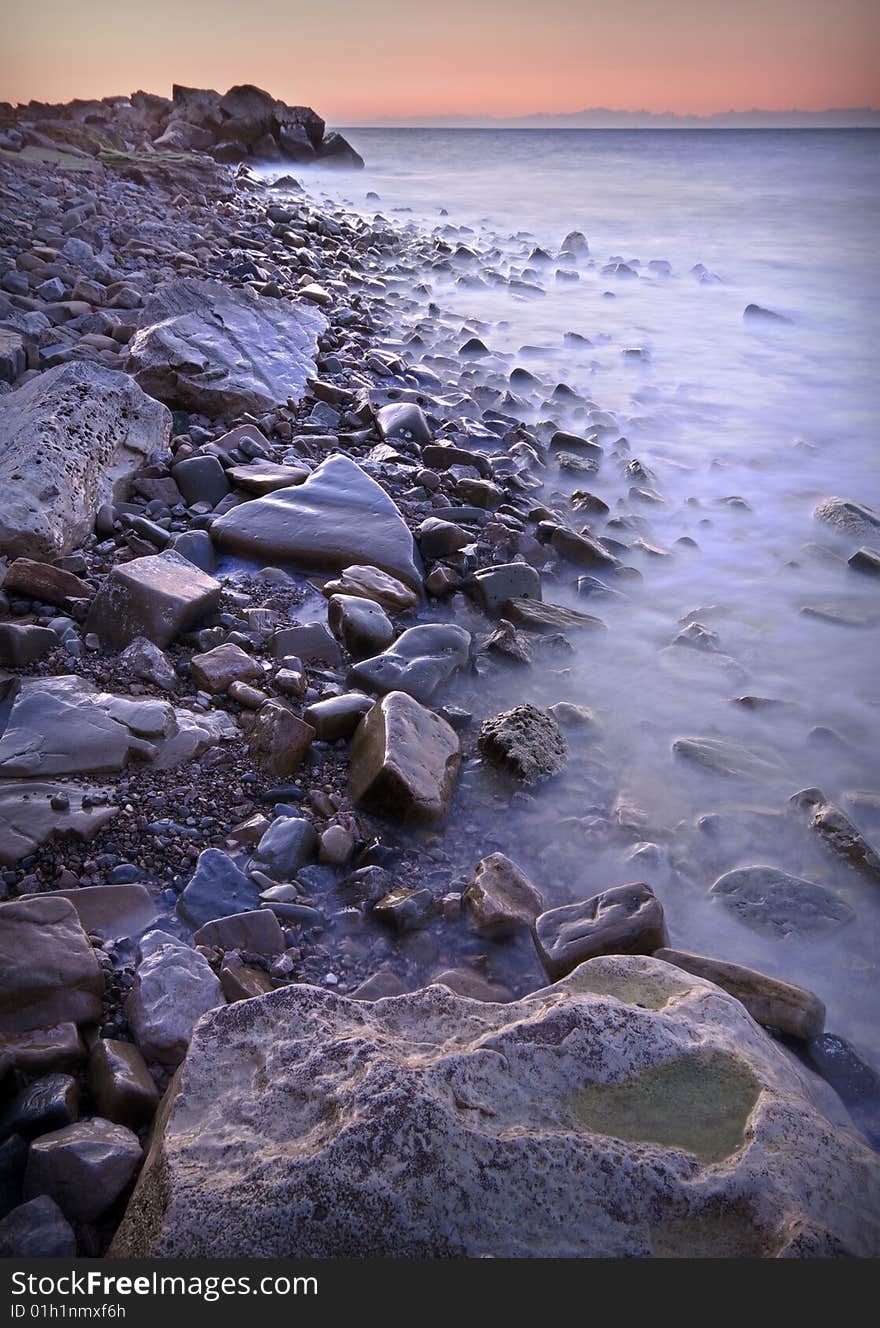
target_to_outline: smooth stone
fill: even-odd
[[[350,684],[383,693],[402,690],[422,702],[430,701],[441,686],[468,663],[471,639],[469,632],[453,624],[433,623],[409,628],[400,635],[393,645],[381,654],[359,662],[349,671],[348,680]]]
[[[468,907],[479,930],[493,936],[505,936],[531,926],[537,916],[544,911],[544,901],[540,893],[516,863],[502,853],[495,852],[481,860],[471,881],[463,892],[462,901]]]
[[[68,900],[46,895],[0,903],[0,1032],[17,1034],[58,1024],[99,1022],[102,1014],[104,984],[101,969],[73,906]]]
[[[342,657],[337,643],[324,622],[312,622],[278,629],[273,635],[271,645],[275,658],[281,660],[291,657],[306,661],[321,660],[333,665],[340,663]]]
[[[0,622],[0,667],[19,668],[26,668],[31,664],[43,659],[59,646],[59,637],[52,629],[33,624],[5,623]]]
[[[86,1058],[86,1049],[75,1022],[63,1022],[56,1025],[36,1028],[17,1034],[6,1034],[0,1028],[0,1060],[4,1061],[14,1069],[32,1075],[69,1068],[77,1068]]]
[[[315,735],[313,728],[280,703],[269,701],[259,709],[248,732],[248,748],[252,759],[263,773],[274,778],[283,778],[294,774],[299,770],[307,756]]]
[[[822,1032],[825,1020],[825,1006],[814,993],[752,969],[730,962],[663,947],[655,952],[655,957],[715,984],[740,1001],[759,1024],[773,1027],[790,1036],[808,1041]]]
[[[538,954],[550,978],[555,980],[565,976],[583,962],[598,956],[613,954],[650,954],[668,943],[662,906],[647,884],[639,882],[619,886],[602,892],[589,899],[549,910],[535,919],[533,933]]]
[[[216,557],[209,533],[204,530],[194,529],[177,533],[172,537],[170,549],[174,552],[183,557],[207,574],[212,574],[216,566]]]
[[[137,637],[121,652],[120,663],[130,668],[136,677],[152,683],[164,690],[173,691],[177,684],[177,677],[174,667],[160,648],[144,637]]]
[[[499,767],[525,784],[534,784],[560,773],[568,761],[568,748],[565,738],[555,719],[548,713],[529,703],[510,709],[484,721],[478,733],[478,746],[481,753],[492,765]]]
[[[292,816],[281,816],[274,820],[259,841],[253,854],[264,871],[275,880],[286,881],[291,880],[302,866],[313,860],[317,847],[317,834],[311,821],[304,818]]]
[[[461,528],[450,522],[428,517],[419,527],[417,535],[420,550],[423,557],[430,560],[448,557],[472,542],[472,536]]]
[[[91,598],[94,592],[91,586],[72,573],[52,564],[19,557],[14,560],[7,569],[2,588],[6,593],[48,604],[65,607],[72,601]]]
[[[353,659],[357,660],[383,650],[392,643],[396,634],[394,626],[380,605],[357,596],[335,595],[328,602],[328,623],[335,636],[340,640]]]
[[[159,1103],[160,1096],[140,1051],[132,1043],[102,1038],[96,1042],[90,1054],[87,1069],[87,1080],[90,1093],[98,1111],[103,1118],[136,1130],[151,1120]]]
[[[86,631],[95,633],[105,646],[120,650],[139,637],[145,637],[160,648],[168,645],[178,636],[195,628],[220,605],[221,584],[186,558],[170,549],[162,553],[115,566],[93,601],[86,623]]]
[[[79,1089],[76,1079],[70,1074],[56,1072],[34,1080],[17,1094],[0,1115],[0,1135],[16,1134],[28,1139],[72,1124],[77,1119],[79,1106]]]
[[[237,465],[229,468],[226,472],[226,476],[235,486],[259,497],[304,483],[310,474],[306,468],[263,461],[259,461],[246,465]]]
[[[125,1004],[125,1012],[133,1037],[146,1060],[174,1068],[184,1058],[195,1023],[203,1014],[225,1002],[220,983],[204,956],[175,938],[163,933],[152,933],[158,939],[155,947],[149,945],[136,970],[132,987]]]
[[[674,754],[716,774],[733,777],[765,777],[778,772],[775,765],[736,743],[718,739],[695,737],[675,740],[672,747]]]
[[[210,455],[200,455],[188,458],[175,464],[172,468],[172,476],[180,491],[185,502],[190,506],[200,503],[207,503],[214,508],[230,491],[230,485],[226,475],[217,457]]]
[[[146,886],[138,883],[116,883],[52,891],[52,898],[66,898],[75,908],[84,931],[109,939],[119,939],[138,936],[154,923],[158,912],[156,903]],[[24,895],[23,899],[40,899],[42,895]]]
[[[359,693],[347,693],[314,703],[305,709],[303,719],[315,729],[316,739],[324,741],[333,741],[350,738],[355,731],[362,717],[374,705],[374,699]]]
[[[857,550],[848,560],[848,565],[859,572],[868,573],[875,575],[880,575],[880,550],[865,546]]]
[[[465,587],[468,593],[488,616],[495,618],[505,615],[506,607],[510,601],[526,600],[542,601],[541,579],[539,573],[526,563],[513,563],[495,565],[477,570]]]
[[[445,815],[461,762],[460,739],[448,723],[407,694],[397,691],[385,696],[369,710],[355,732],[350,755],[348,779],[350,796],[354,803],[396,820],[437,821]]]
[[[13,1209],[0,1223],[0,1259],[72,1259],[77,1253],[75,1233],[56,1202],[47,1195],[41,1195]]]
[[[380,408],[376,415],[376,423],[382,439],[390,441],[409,438],[421,447],[431,443],[432,434],[423,410],[417,404],[404,402],[390,404]]]
[[[213,694],[225,693],[232,683],[238,681],[247,682],[263,678],[263,671],[258,662],[237,645],[226,643],[201,654],[194,655],[190,662],[192,680],[198,689]]]
[[[749,926],[781,938],[822,933],[851,921],[853,914],[849,906],[823,887],[768,866],[753,866],[734,870],[723,875],[712,885],[710,892]]]
[[[592,568],[596,567],[611,568],[619,566],[618,559],[605,548],[599,541],[588,535],[578,533],[564,527],[556,526],[552,533],[550,543],[560,556],[580,567]]]
[[[122,1192],[133,1176],[142,1158],[142,1149],[136,1135],[126,1127],[95,1117],[42,1136],[32,1143],[26,1168],[24,1192],[30,1200],[44,1194],[53,1199],[68,1219],[77,1222],[91,1222],[101,1217]]]
[[[268,562],[288,562],[314,568],[343,569],[360,562],[374,565],[416,589],[422,582],[416,563],[413,539],[394,501],[352,460],[338,453],[323,461],[303,484],[244,503],[212,522],[212,537],[220,547]]]
[[[260,909],[215,919],[199,928],[194,934],[193,943],[198,946],[216,947],[225,950],[242,950],[270,956],[280,953],[285,947],[284,936],[274,913],[270,909]]]
[[[323,588],[324,595],[329,598],[338,594],[358,597],[375,602],[385,608],[395,611],[404,611],[417,607],[419,603],[419,597],[416,592],[395,578],[375,567],[354,565],[344,569],[337,579],[326,582]]]
[[[218,848],[207,848],[200,853],[195,873],[181,894],[177,906],[177,914],[194,929],[220,916],[225,916],[237,911],[243,912],[258,908],[259,892],[255,884],[237,868],[230,858]]]

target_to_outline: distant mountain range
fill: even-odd
[[[419,128],[583,128],[591,129],[619,128],[690,128],[701,129],[738,128],[880,128],[880,109],[866,108],[835,108],[818,111],[789,110],[785,111],[751,110],[722,112],[705,116],[618,110],[595,108],[569,113],[535,113],[520,117],[500,117],[473,115],[442,115],[422,117],[392,117],[363,124],[362,128],[414,127]]]

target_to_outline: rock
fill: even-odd
[[[478,746],[481,753],[490,763],[503,769],[523,783],[534,784],[558,774],[565,767],[568,756],[567,743],[557,722],[546,712],[530,704],[525,704],[513,708],[484,721],[478,733]]]
[[[55,1201],[47,1195],[42,1195],[11,1211],[0,1223],[0,1259],[73,1258],[76,1254],[76,1238],[73,1230]]]
[[[317,835],[312,822],[304,818],[291,816],[279,816],[269,827],[259,841],[254,855],[265,872],[276,880],[290,881],[300,869],[313,859],[317,848]]]
[[[396,634],[393,625],[380,605],[357,596],[335,595],[328,602],[328,621],[331,629],[355,660],[382,650],[392,642]]]
[[[171,663],[159,647],[145,637],[136,637],[120,654],[120,663],[130,668],[136,677],[152,683],[164,690],[175,690],[177,683],[177,676]]]
[[[116,814],[117,809],[110,805],[92,802],[102,792],[93,786],[74,784],[61,785],[28,780],[21,782],[0,778],[0,865],[13,866],[41,845],[54,837],[72,836],[89,842]]]
[[[28,1148],[28,1143],[18,1135],[11,1135],[0,1143],[0,1231],[3,1231],[2,1220],[12,1210],[21,1204],[22,1188]]]
[[[313,568],[343,569],[360,560],[375,566],[415,588],[422,583],[415,561],[413,539],[392,498],[352,460],[338,453],[321,462],[304,483],[242,504],[214,521],[211,534],[218,546],[266,561],[292,563]]]
[[[321,834],[319,850],[319,861],[336,865],[344,865],[350,858],[355,848],[355,840],[352,832],[341,825],[331,825]]]
[[[462,895],[462,900],[468,907],[479,930],[493,936],[504,936],[531,926],[535,919],[544,909],[544,899],[522,870],[509,858],[498,851],[481,860],[472,879]]]
[[[853,1046],[840,1036],[827,1033],[821,1033],[807,1045],[807,1062],[828,1082],[843,1101],[855,1122],[876,1148],[880,1145],[880,1075],[861,1058]]]
[[[612,568],[619,565],[616,557],[612,554],[597,540],[586,534],[579,534],[564,527],[556,526],[551,537],[551,545],[562,557],[580,567],[595,568]]]
[[[51,897],[67,899],[75,908],[81,925],[87,933],[99,935],[105,939],[118,939],[140,936],[157,918],[157,905],[145,885],[134,883],[120,883],[54,890]],[[21,899],[37,899],[45,896],[24,894]]]
[[[400,635],[393,645],[381,654],[357,663],[349,672],[348,680],[351,684],[381,693],[402,691],[425,703],[431,699],[441,686],[468,663],[471,639],[468,632],[454,624],[432,623],[409,628]]]
[[[534,920],[534,937],[539,956],[551,980],[564,977],[580,964],[597,956],[613,954],[650,954],[668,943],[662,906],[647,884],[639,882],[619,886],[602,892],[589,899],[549,910]]]
[[[31,664],[44,658],[59,646],[59,637],[52,629],[32,624],[4,623],[0,622],[0,667],[26,668]]]
[[[362,717],[374,704],[374,699],[357,692],[353,692],[329,698],[312,704],[304,712],[304,720],[313,727],[317,740],[334,741],[352,737]]]
[[[423,448],[432,442],[432,434],[422,408],[414,403],[403,402],[390,404],[380,408],[376,415],[376,423],[381,437],[387,441],[402,440],[410,440]]]
[[[429,518],[419,526],[418,537],[420,551],[424,559],[440,559],[448,557],[473,542],[473,537],[460,527],[450,522],[435,518]]]
[[[868,547],[861,547],[848,560],[848,565],[858,572],[880,575],[880,550]]]
[[[72,904],[67,900],[43,894],[29,899],[0,903],[0,1032],[19,1033],[67,1022],[84,1023],[101,1021],[104,985],[101,970]]]
[[[301,467],[262,461],[250,464],[231,467],[226,473],[227,478],[238,487],[259,497],[287,488],[304,483],[309,475],[309,471]]]
[[[774,1027],[794,1038],[809,1040],[822,1032],[825,1020],[825,1006],[814,993],[752,969],[729,962],[663,947],[655,952],[655,957],[715,984],[739,1000],[758,1023]]]
[[[748,925],[778,937],[805,936],[834,929],[850,921],[853,915],[849,906],[823,887],[768,866],[752,866],[731,871],[720,877],[709,890]]]
[[[326,582],[322,592],[329,598],[335,595],[355,596],[369,600],[393,611],[404,611],[417,607],[420,598],[416,592],[378,568],[354,565],[344,569],[339,578]]]
[[[491,982],[472,969],[464,966],[454,969],[447,969],[440,972],[431,979],[431,983],[444,986],[459,996],[472,1000],[495,1003],[507,1003],[513,999],[513,994],[509,989],[501,984]]]
[[[852,820],[836,805],[827,801],[820,789],[809,789],[796,794],[791,800],[792,805],[808,812],[810,828],[816,832],[830,849],[844,859],[849,865],[865,872],[876,879],[880,879],[880,854],[861,832]]]
[[[405,933],[421,928],[433,913],[435,908],[435,902],[431,891],[425,888],[415,888],[398,887],[375,903],[372,910],[373,915],[389,925],[398,933]]]
[[[755,304],[750,304],[744,310],[743,317],[745,321],[753,321],[774,323],[781,324],[789,324],[793,321],[784,315],[778,313]]]
[[[676,740],[672,746],[673,752],[678,756],[716,774],[733,777],[765,777],[769,774],[777,773],[777,767],[769,761],[762,758],[738,744],[718,739],[696,737]]]
[[[506,607],[510,601],[525,600],[541,601],[542,595],[540,574],[526,563],[509,563],[487,567],[477,570],[465,588],[471,596],[490,617],[506,616]]]
[[[396,996],[404,993],[406,989],[400,978],[394,973],[389,970],[381,970],[368,978],[357,987],[352,994],[352,999],[371,1001],[383,999],[388,996]]]
[[[0,1135],[15,1134],[27,1139],[64,1127],[77,1120],[79,1105],[79,1088],[76,1080],[71,1074],[53,1073],[33,1081],[20,1091],[0,1115]]]
[[[142,1149],[136,1135],[126,1127],[95,1117],[42,1136],[32,1143],[26,1168],[24,1191],[27,1198],[49,1195],[70,1221],[91,1222],[101,1217],[127,1186],[142,1159]]]
[[[214,947],[224,950],[243,950],[268,956],[279,954],[285,947],[284,936],[275,914],[268,909],[259,909],[249,912],[239,913],[216,919],[204,925],[193,935],[194,945]]]
[[[90,599],[93,593],[92,587],[73,574],[49,563],[35,561],[27,558],[16,558],[8,568],[2,585],[6,592],[43,603],[66,607],[73,601],[81,599]]]
[[[168,410],[144,394],[128,375],[89,361],[76,361],[44,371],[15,391],[0,397],[0,490],[5,494],[0,519],[0,553],[48,561],[79,547],[91,532],[100,506],[125,496],[129,479],[153,453],[158,453],[168,444],[171,420]]]
[[[26,341],[20,333],[8,328],[0,328],[0,381],[11,384],[24,373],[27,367],[27,356]]]
[[[362,169],[364,165],[364,160],[342,135],[335,131],[331,131],[324,137],[320,151],[320,158],[323,164],[348,169]]]
[[[214,508],[230,491],[230,485],[222,466],[216,457],[211,455],[201,455],[188,458],[173,466],[172,475],[186,503],[190,506],[200,503],[207,503]]]
[[[880,1240],[880,1161],[845,1125],[827,1087],[795,1063],[758,1028],[739,1003],[714,986],[653,959],[620,956],[594,960],[563,982],[502,1006],[463,999],[440,985],[382,1000],[354,1000],[300,984],[214,1012],[201,1023],[110,1254],[117,1258],[379,1258],[583,1257],[712,1254],[777,1256],[804,1227],[827,1233],[852,1255],[876,1255]]]
[[[399,820],[437,821],[445,815],[461,761],[459,738],[449,724],[405,693],[392,691],[370,709],[355,732],[349,762],[349,793],[354,803]]]
[[[136,1130],[151,1120],[159,1103],[159,1093],[139,1050],[132,1043],[106,1038],[96,1040],[89,1057],[87,1075],[89,1091],[98,1111],[103,1118]]]
[[[597,617],[559,605],[526,598],[517,598],[507,602],[503,612],[510,622],[529,631],[541,633],[577,630],[604,630],[605,624]]]
[[[185,1055],[194,1024],[202,1014],[225,1002],[220,983],[203,956],[175,938],[161,933],[150,933],[163,939],[143,957],[135,973],[134,981],[125,1005],[125,1013],[137,1044],[146,1059],[171,1067],[178,1065]]]
[[[216,566],[216,558],[208,531],[197,529],[191,529],[174,535],[170,546],[171,550],[185,558],[206,573],[212,573]]]
[[[324,622],[312,622],[279,629],[273,635],[271,644],[273,653],[276,659],[283,660],[290,657],[308,661],[320,660],[333,665],[341,663],[342,656],[337,643]]]
[[[313,728],[295,715],[282,704],[271,701],[260,707],[248,732],[248,746],[252,758],[264,774],[275,777],[285,777],[298,771],[307,755],[315,735]]]
[[[245,963],[232,953],[224,956],[220,971],[220,979],[225,999],[229,1002],[249,999],[265,994],[273,989],[273,984],[269,975],[255,965]]]
[[[86,1058],[86,1050],[76,1025],[70,1021],[30,1030],[17,1034],[6,1034],[0,1031],[0,1059],[25,1074],[39,1074],[60,1069],[75,1068]]]
[[[200,853],[196,870],[190,881],[181,894],[177,906],[177,914],[194,929],[216,918],[238,912],[250,911],[259,907],[259,892],[257,886],[239,870],[226,854],[216,848],[207,848]]]
[[[830,497],[819,503],[813,511],[814,518],[832,526],[842,533],[856,537],[875,537],[880,529],[880,514],[866,504],[834,497]]]
[[[216,647],[207,652],[193,656],[190,662],[192,679],[197,688],[212,694],[219,694],[227,691],[234,681],[251,681],[263,678],[263,670],[257,662],[236,644],[228,643]]]
[[[116,565],[93,601],[86,623],[86,630],[97,634],[105,646],[120,650],[142,636],[160,648],[168,645],[179,635],[193,629],[219,607],[221,584],[177,552],[167,550],[159,554],[138,558],[130,562]]]
[[[326,327],[326,320],[316,309],[284,300],[258,295],[248,287],[236,287],[192,277],[170,279],[153,291],[143,310],[140,329],[131,340],[126,368],[146,393],[174,407],[228,418],[247,412],[259,414],[290,401],[298,403],[315,371],[314,360],[318,339]]]

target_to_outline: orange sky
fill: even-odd
[[[168,94],[171,81],[223,89],[236,82],[255,82],[288,102],[310,104],[338,125],[446,113],[515,115],[538,111],[572,111],[594,106],[701,114],[730,109],[822,109],[835,106],[880,106],[880,0],[445,0],[214,0],[5,0],[4,43],[0,55],[0,100],[60,100],[145,89]]]

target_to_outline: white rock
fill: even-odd
[[[185,944],[170,937],[156,948],[149,946],[149,936],[144,939],[148,951],[138,967],[125,1010],[134,1037],[146,1059],[172,1066],[179,1064],[186,1052],[195,1022],[202,1014],[224,1003],[221,985],[205,958]]]

